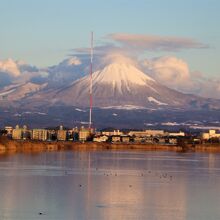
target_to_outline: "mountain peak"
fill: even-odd
[[[142,72],[136,67],[131,63],[124,60],[118,59],[120,60],[115,60],[111,63],[102,69],[94,73],[93,74],[93,79],[94,85],[97,84],[110,84],[112,85],[114,89],[118,89],[120,92],[122,89],[122,85],[126,86],[129,91],[129,85],[133,84],[141,86],[145,86],[148,85],[149,81],[154,83],[154,79],[153,79]]]

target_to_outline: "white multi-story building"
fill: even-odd
[[[162,130],[147,130],[143,131],[131,131],[127,134],[130,136],[141,137],[158,136],[164,136],[165,134],[166,133]]]
[[[170,132],[169,131],[168,136],[183,137],[185,136],[185,133],[180,131],[181,132]]]
[[[119,130],[114,130],[112,131],[102,131],[102,135],[111,136],[121,135],[124,133]]]

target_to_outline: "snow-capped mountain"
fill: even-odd
[[[118,57],[111,62],[92,74],[93,84],[93,106],[96,107],[106,109],[124,109],[128,110],[139,109],[201,109],[220,108],[220,101],[216,100],[203,98],[193,95],[185,94],[171,89],[159,83],[139,69],[131,60]],[[49,81],[41,83],[33,81],[27,82],[20,84],[13,84],[0,89],[0,101],[5,103],[7,106],[7,100],[10,104],[15,102],[19,109],[19,105],[26,108],[35,108],[45,106],[49,107],[54,106],[64,106],[87,107],[89,106],[90,75],[88,75],[80,79],[74,81],[68,80],[68,83],[52,84]]]
[[[160,122],[166,123],[171,121],[182,123],[189,121],[205,120],[210,122],[217,121],[219,117],[220,101],[212,99],[202,98],[194,95],[184,94],[171,89],[159,83],[140,70],[132,61],[125,59],[115,59],[110,63],[104,65],[97,71],[92,74],[93,82],[93,107],[93,119],[96,125],[101,128],[108,126],[127,128],[131,127],[142,128],[146,128],[146,124],[156,124]],[[51,125],[64,124],[78,126],[88,121],[90,77],[89,75],[75,81],[71,81],[71,77],[67,77],[69,83],[50,83],[50,77],[41,80],[39,73],[35,78],[26,78],[25,82],[17,80],[0,88],[0,107],[1,123],[5,125],[23,123],[41,127]]]
[[[93,103],[94,107],[111,108],[127,108],[127,106],[131,106],[131,108],[170,108],[174,107],[179,108],[201,107],[208,106],[214,102],[192,95],[187,95],[168,88],[160,84],[137,68],[134,64],[128,61],[119,59],[109,64],[102,69],[93,73],[92,75],[93,81]],[[89,98],[90,76],[86,76],[69,85],[58,90],[48,93],[48,97],[53,103],[85,107],[89,106]]]

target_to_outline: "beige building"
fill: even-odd
[[[128,136],[121,136],[121,138],[122,142],[127,143],[131,142],[130,141],[130,137]]]
[[[60,126],[60,128],[57,132],[57,140],[62,141],[66,141],[67,133],[67,131],[63,129],[63,126]]]
[[[112,136],[112,142],[121,142],[121,137],[118,135],[114,135],[116,136]]]
[[[82,126],[79,131],[79,141],[84,141],[88,140],[88,139],[91,135],[92,134],[92,130],[90,128],[86,128]]]
[[[140,143],[145,141],[145,138],[143,137],[136,136],[138,137],[134,137],[134,142],[139,143]]]
[[[178,141],[177,138],[169,138],[169,143],[175,145],[179,142]]]
[[[202,133],[202,139],[209,140],[207,139],[216,138],[220,138],[220,134],[215,132],[217,131],[215,130],[209,130],[209,132],[204,133],[206,132]]]
[[[28,128],[25,124],[22,128],[20,127],[18,126],[20,125],[16,125],[15,129],[12,130],[12,139],[18,139],[16,140],[23,139],[29,139],[30,137],[30,130],[28,130]]]
[[[104,135],[100,136],[97,136],[93,138],[93,141],[96,142],[106,142],[108,140],[108,136]]]
[[[32,132],[32,138],[33,140],[37,140],[46,141],[47,139],[48,133],[46,129],[33,129]]]
[[[12,134],[12,139],[16,139],[17,140],[22,139],[23,131],[23,129],[18,126],[20,125],[16,125],[15,129],[13,129]]]

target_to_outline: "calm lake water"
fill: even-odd
[[[137,219],[160,220],[215,220],[220,219],[220,154],[196,153],[156,152],[132,151],[65,151],[61,152],[51,152],[35,154],[0,155],[0,220],[29,220],[33,219],[60,220],[129,220]]]

